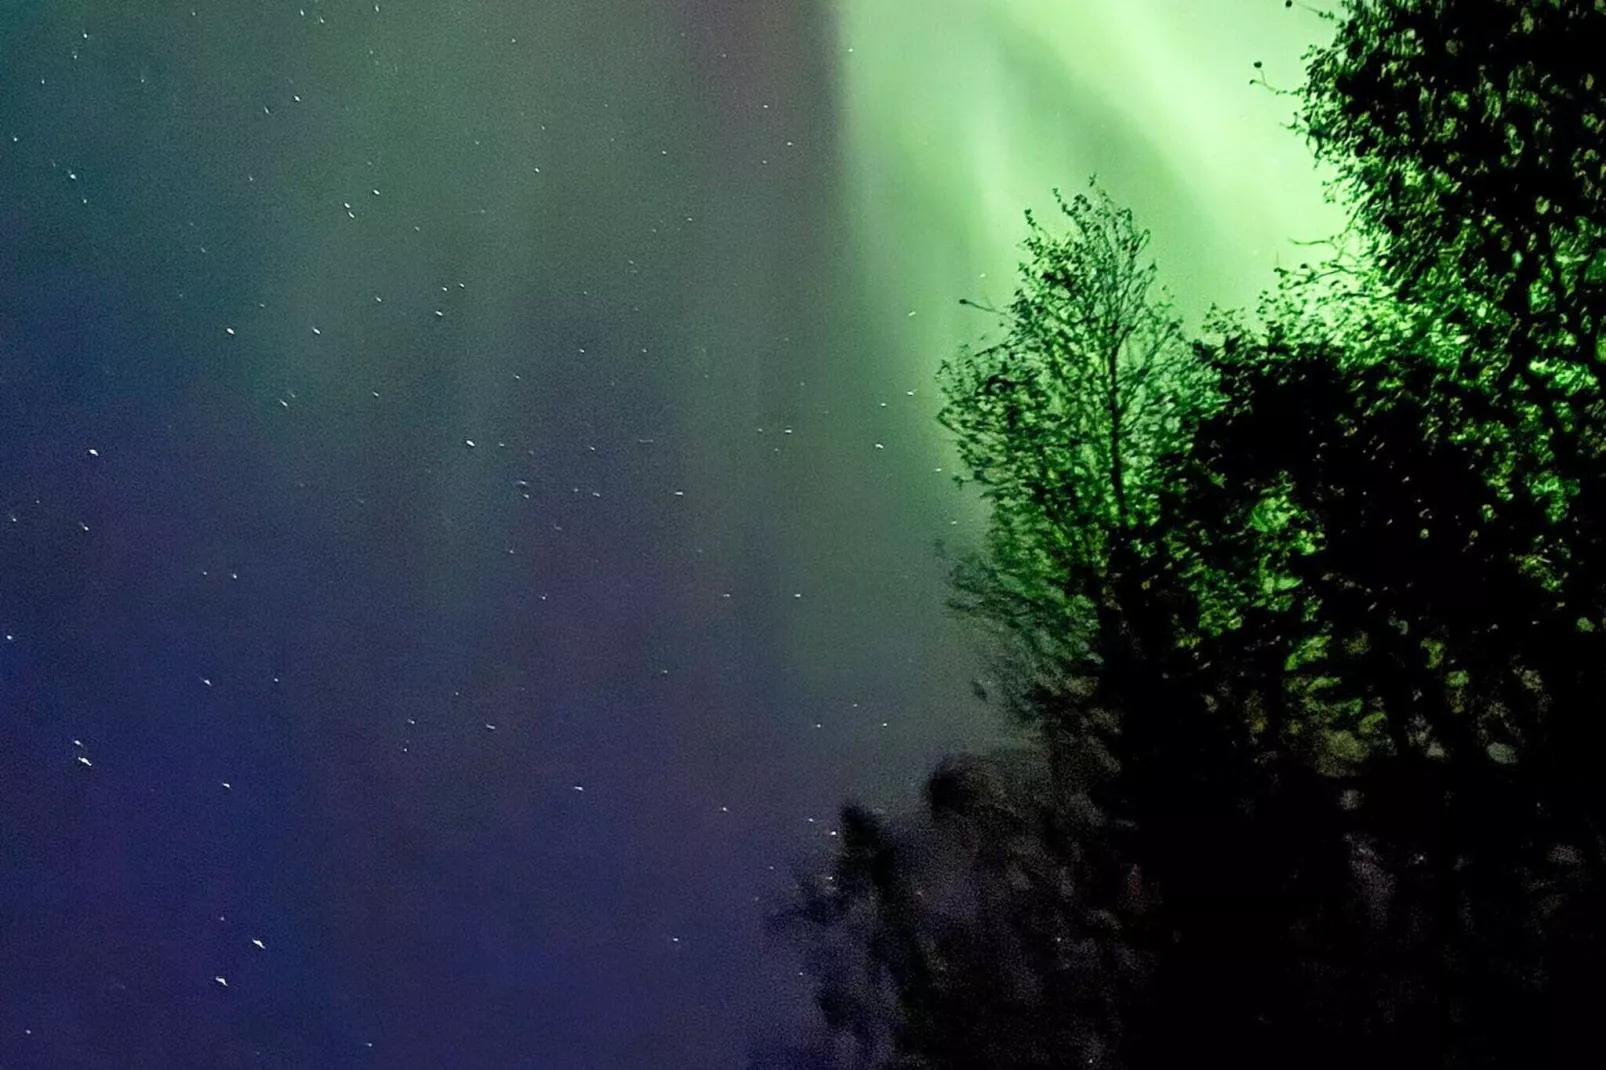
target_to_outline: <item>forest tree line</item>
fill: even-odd
[[[1606,915],[1606,487],[1606,3],[1601,0],[1346,0],[1331,43],[1308,52],[1296,123],[1320,161],[1334,165],[1350,225],[1321,259],[1284,271],[1253,313],[1216,312],[1189,338],[1146,259],[1147,234],[1097,187],[1060,202],[1060,227],[1030,217],[1018,290],[997,316],[1002,335],[943,364],[944,420],[991,512],[984,543],[955,567],[955,605],[991,637],[990,695],[1022,722],[1030,745],[1008,753],[950,760],[928,778],[924,811],[890,818],[850,803],[841,814],[841,849],[775,921],[808,953],[824,1027],[812,1044],[753,1066],[886,1068],[1541,1066],[1595,1058]]]

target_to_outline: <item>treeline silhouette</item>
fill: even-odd
[[[1218,312],[1188,340],[1144,257],[1147,234],[1097,190],[1060,203],[1066,226],[1056,235],[1031,219],[1020,285],[995,344],[965,350],[943,367],[944,419],[992,513],[985,543],[955,567],[956,607],[983,626],[993,657],[989,694],[1020,718],[1030,742],[1013,752],[948,761],[929,778],[923,810],[891,818],[851,804],[840,814],[841,849],[774,922],[807,952],[824,1026],[811,1042],[752,1066],[889,1068],[1539,1066],[1600,1060],[1592,1019],[1602,995],[1606,782],[1595,766],[1606,754],[1606,199],[1606,5],[1597,0],[1355,0],[1334,15],[1335,40],[1309,53],[1297,120],[1319,158],[1336,166],[1351,225],[1319,262],[1284,271],[1253,315]]]

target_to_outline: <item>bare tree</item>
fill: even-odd
[[[984,348],[966,347],[938,373],[947,402],[939,419],[956,436],[960,455],[992,509],[984,548],[960,562],[955,571],[956,608],[1006,633],[1012,661],[1033,667],[1014,690],[1031,690],[1044,674],[1087,663],[1093,629],[1114,553],[1142,539],[1157,510],[1161,457],[1185,444],[1193,418],[1213,397],[1207,363],[1197,358],[1145,252],[1149,234],[1137,227],[1130,210],[1118,208],[1093,180],[1088,194],[1055,197],[1069,229],[1052,234],[1030,213],[1018,288],[1007,310],[966,302],[1000,317],[1004,338]]]

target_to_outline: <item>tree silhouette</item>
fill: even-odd
[[[1091,180],[1090,192],[1068,200],[1054,191],[1067,230],[1052,234],[1029,213],[1019,287],[1007,310],[990,309],[1005,325],[1003,340],[981,349],[966,347],[938,373],[946,403],[938,418],[955,436],[961,458],[991,509],[984,550],[962,560],[955,570],[956,608],[995,627],[1011,655],[994,668],[1006,681],[1003,698],[1042,731],[1058,731],[1053,714],[1065,688],[1085,685],[1068,667],[1088,668],[1099,659],[1094,642],[1112,559],[1149,529],[1158,503],[1158,459],[1186,441],[1191,423],[1210,398],[1205,366],[1190,351],[1177,316],[1156,281],[1156,267],[1144,258],[1149,236]]]
[[[1606,692],[1606,406],[1603,402],[1602,89],[1585,57],[1606,44],[1606,10],[1595,0],[1359,0],[1348,5],[1332,46],[1312,51],[1301,120],[1318,153],[1340,167],[1361,252],[1286,272],[1252,317],[1220,314],[1188,345],[1139,262],[1144,236],[1104,198],[1062,203],[1076,230],[1061,241],[1033,229],[1006,340],[944,367],[948,426],[993,508],[987,543],[957,572],[958,606],[1015,640],[1001,664],[1016,672],[1006,696],[1035,732],[1030,755],[947,765],[931,778],[924,814],[889,823],[852,807],[844,813],[844,850],[791,916],[861,949],[852,972],[817,962],[828,1023],[857,1037],[862,1066],[1171,1066],[1224,1058],[1240,1066],[1537,1065],[1586,1048],[1606,913],[1606,790],[1594,769],[1606,739],[1598,698]]]
[[[1122,989],[1140,985],[1144,963],[1122,940],[1114,911],[1093,905],[1102,898],[1124,906],[1129,886],[1102,848],[1097,814],[1087,805],[1055,805],[1043,753],[1034,749],[946,762],[928,781],[925,812],[889,822],[856,805],[842,813],[842,847],[829,872],[805,879],[799,901],[776,919],[777,928],[805,936],[827,1034],[813,1054],[835,1066],[915,1068],[965,1066],[1051,1067],[1101,1065],[1120,1044]]]

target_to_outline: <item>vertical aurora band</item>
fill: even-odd
[[[1330,26],[1309,12],[1272,0],[944,0],[837,0],[839,91],[846,200],[865,297],[888,330],[900,377],[928,382],[939,360],[989,327],[986,317],[957,305],[959,296],[1003,304],[1012,291],[1027,207],[1053,228],[1058,220],[1050,189],[1079,190],[1092,174],[1152,232],[1151,253],[1188,324],[1195,327],[1210,304],[1244,308],[1273,281],[1273,267],[1304,259],[1291,240],[1323,239],[1342,228],[1341,212],[1323,198],[1322,177],[1299,136],[1287,128],[1294,104],[1252,80],[1258,60],[1269,83],[1293,89],[1303,81],[1302,52],[1330,36]]]

